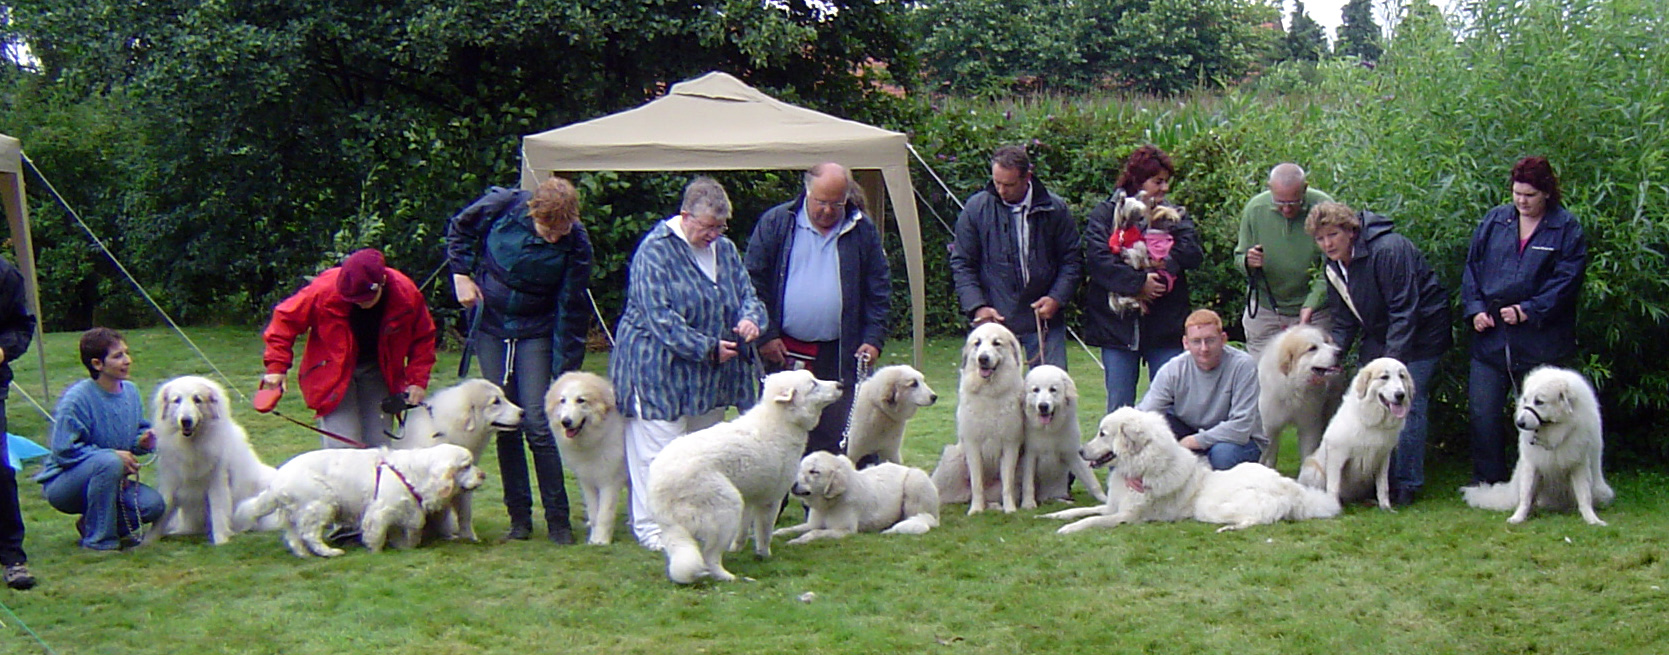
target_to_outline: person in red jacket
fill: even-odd
[[[383,254],[372,248],[352,253],[340,266],[324,271],[294,295],[279,304],[263,334],[265,375],[261,378],[260,388],[283,388],[287,371],[292,365],[294,340],[305,331],[308,335],[297,377],[306,405],[317,413],[319,428],[371,446],[387,445],[390,416],[382,411],[383,400],[400,393],[409,405],[423,402],[435,358],[435,326],[421,292],[406,275],[385,265]],[[324,437],[325,447],[344,447],[349,445]]]

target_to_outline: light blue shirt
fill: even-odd
[[[796,216],[783,297],[783,334],[802,341],[837,341],[840,337],[842,304],[843,300],[840,279],[840,259],[837,245],[839,236],[850,227],[850,218],[845,219],[824,235],[811,223],[803,202]]]

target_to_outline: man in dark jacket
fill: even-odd
[[[1392,503],[1406,506],[1423,484],[1423,459],[1426,436],[1429,385],[1440,357],[1453,344],[1448,294],[1416,245],[1395,231],[1389,218],[1365,211],[1357,213],[1339,202],[1317,204],[1307,219],[1306,228],[1328,260],[1325,273],[1329,283],[1328,307],[1334,322],[1332,337],[1346,350],[1359,338],[1358,363],[1382,357],[1394,358],[1407,365],[1415,387],[1414,399],[1391,464]]]
[[[881,245],[880,229],[850,200],[855,189],[845,168],[826,162],[810,169],[804,175],[805,191],[800,197],[767,210],[755,225],[744,259],[757,294],[768,310],[768,327],[760,336],[760,354],[773,369],[802,368],[811,370],[819,379],[839,379],[847,390],[839,401],[827,407],[808,439],[806,453],[820,450],[837,453],[856,389],[858,361],[875,362],[886,339],[890,312],[890,270]]]
[[[992,156],[992,183],[968,199],[956,223],[954,249],[949,263],[961,307],[975,325],[993,321],[1001,323],[1016,334],[1026,348],[1028,361],[1035,361],[1041,346],[1041,363],[1066,368],[1064,302],[1073,296],[1081,276],[1082,259],[1077,226],[1066,203],[1033,177],[1031,162],[1022,146],[1007,146],[997,149]],[[1039,324],[1045,333],[1040,344]]]
[[[30,310],[23,277],[10,262],[0,258],[0,564],[6,586],[15,589],[29,589],[37,584],[26,565],[27,558],[23,548],[25,527],[20,511],[15,471],[8,464],[6,400],[13,375],[10,363],[25,354],[32,341],[37,319]]]

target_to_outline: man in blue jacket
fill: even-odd
[[[1014,332],[1026,349],[1028,361],[1036,362],[1041,347],[1041,363],[1066,368],[1064,303],[1074,295],[1082,274],[1082,255],[1077,226],[1065,201],[1049,191],[1033,177],[1030,159],[1022,146],[1003,146],[992,155],[992,183],[969,198],[957,220],[951,270],[961,308],[975,325],[996,321]],[[1044,332],[1040,343],[1039,326]]]
[[[832,162],[811,167],[804,175],[804,192],[800,197],[767,210],[756,224],[746,251],[746,265],[759,299],[766,305],[769,320],[758,352],[773,369],[804,368],[812,371],[819,379],[840,380],[849,391],[837,402],[827,407],[808,439],[806,453],[820,450],[837,453],[856,389],[858,360],[876,361],[887,336],[890,313],[890,269],[881,245],[880,230],[864,212],[847,169]]]

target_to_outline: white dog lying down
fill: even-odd
[[[1367,497],[1370,490],[1375,494],[1380,508],[1393,511],[1389,495],[1389,472],[1391,455],[1397,444],[1415,393],[1411,377],[1404,363],[1391,358],[1378,358],[1368,363],[1356,376],[1339,409],[1327,426],[1319,449],[1304,462],[1298,479],[1301,484],[1326,491],[1342,504]]]
[[[957,439],[968,473],[970,496],[968,513],[973,514],[985,510],[985,472],[995,469],[1001,486],[1002,511],[1012,513],[1017,507],[1018,465],[1024,437],[1021,413],[1023,351],[1016,336],[998,323],[986,323],[969,332],[962,350],[957,413]]]
[[[1038,507],[1038,488],[1064,487],[1069,483],[1065,480],[1047,480],[1052,476],[1059,477],[1068,471],[1084,483],[1096,500],[1104,503],[1107,499],[1089,465],[1078,453],[1081,446],[1081,432],[1076,413],[1078,397],[1075,383],[1064,369],[1046,364],[1032,369],[1024,379],[1025,396],[1023,405],[1025,442],[1023,449],[1020,479],[1023,509]]]
[[[884,463],[858,471],[847,456],[817,451],[802,458],[796,482],[790,491],[808,507],[808,518],[803,524],[776,530],[774,536],[798,536],[789,543],[798,544],[821,538],[839,538],[858,532],[881,532],[885,534],[923,534],[938,525],[939,502],[937,492],[927,474],[923,470],[892,463]]]
[[[936,393],[928,386],[922,373],[907,365],[897,365],[881,368],[868,380],[862,383],[856,391],[845,451],[853,462],[858,462],[873,452],[884,462],[901,463],[900,450],[906,422],[915,415],[920,408],[933,405],[937,399]]]
[[[616,409],[615,389],[608,380],[594,374],[576,371],[565,374],[552,383],[545,397],[546,415],[557,441],[564,465],[576,478],[582,492],[588,530],[588,543],[598,545],[611,543],[621,493],[628,483],[623,434],[623,419]]]
[[[208,534],[212,545],[225,544],[234,533],[254,527],[267,530],[279,528],[278,521],[266,521],[257,526],[235,523],[234,515],[237,504],[264,491],[277,471],[261,462],[249,443],[244,429],[233,419],[226,393],[220,385],[203,377],[187,376],[173,379],[160,386],[153,399],[153,427],[157,437],[157,488],[168,508],[158,525],[163,529],[150,531],[145,540],[151,542],[166,534]]]
[[[1281,432],[1289,425],[1296,426],[1301,462],[1318,448],[1328,421],[1338,407],[1344,384],[1340,365],[1341,351],[1326,333],[1312,325],[1298,325],[1281,332],[1264,352],[1258,364],[1259,394],[1259,409],[1265,434],[1269,436],[1270,444],[1259,459],[1261,463],[1272,468],[1277,466]]]
[[[841,396],[841,383],[818,380],[807,370],[774,373],[765,379],[761,402],[738,418],[676,439],[662,450],[649,466],[648,493],[652,513],[662,530],[662,545],[668,560],[668,577],[678,584],[688,584],[705,575],[724,581],[736,579],[721,564],[724,550],[739,545],[744,526],[751,524],[757,556],[769,557],[771,530],[783,500],[792,485],[810,431],[817,423],[823,409]]]
[[[414,450],[363,449],[325,449],[303,453],[282,465],[268,490],[240,505],[236,511],[240,520],[252,521],[276,512],[285,524],[284,542],[297,557],[342,555],[344,551],[330,546],[324,539],[325,529],[334,523],[359,524],[362,542],[373,552],[381,551],[390,530],[396,531],[392,543],[399,548],[416,546],[428,514],[444,508],[460,492],[478,488],[486,479],[469,452],[461,446],[443,444]]]
[[[499,431],[517,429],[521,424],[522,410],[508,399],[498,386],[484,379],[469,379],[436,392],[423,404],[407,411],[401,439],[391,442],[390,447],[396,449],[418,449],[444,443],[462,446],[475,458],[479,458],[494,434]],[[442,538],[450,539],[456,536],[472,541],[478,540],[473,528],[472,509],[472,493],[466,490],[455,497],[450,507],[442,508],[436,530]]]
[[[1103,418],[1097,437],[1083,447],[1082,455],[1096,465],[1117,462],[1109,480],[1109,500],[1103,507],[1077,508],[1043,515],[1053,519],[1081,519],[1060,528],[1058,533],[1067,534],[1095,527],[1113,527],[1124,523],[1192,519],[1203,522],[1225,524],[1218,532],[1283,521],[1335,517],[1340,511],[1339,503],[1323,493],[1303,486],[1258,463],[1246,462],[1226,471],[1213,471],[1198,456],[1180,445],[1162,416],[1126,406]]]
[[[1574,506],[1589,525],[1607,525],[1597,515],[1593,507],[1609,505],[1615,494],[1604,478],[1602,464],[1603,445],[1601,416],[1596,393],[1579,373],[1565,369],[1541,366],[1525,376],[1514,417],[1519,433],[1519,458],[1511,479],[1505,483],[1462,488],[1466,502],[1476,508],[1514,511],[1507,521],[1515,524],[1524,521],[1533,507],[1567,511]]]

